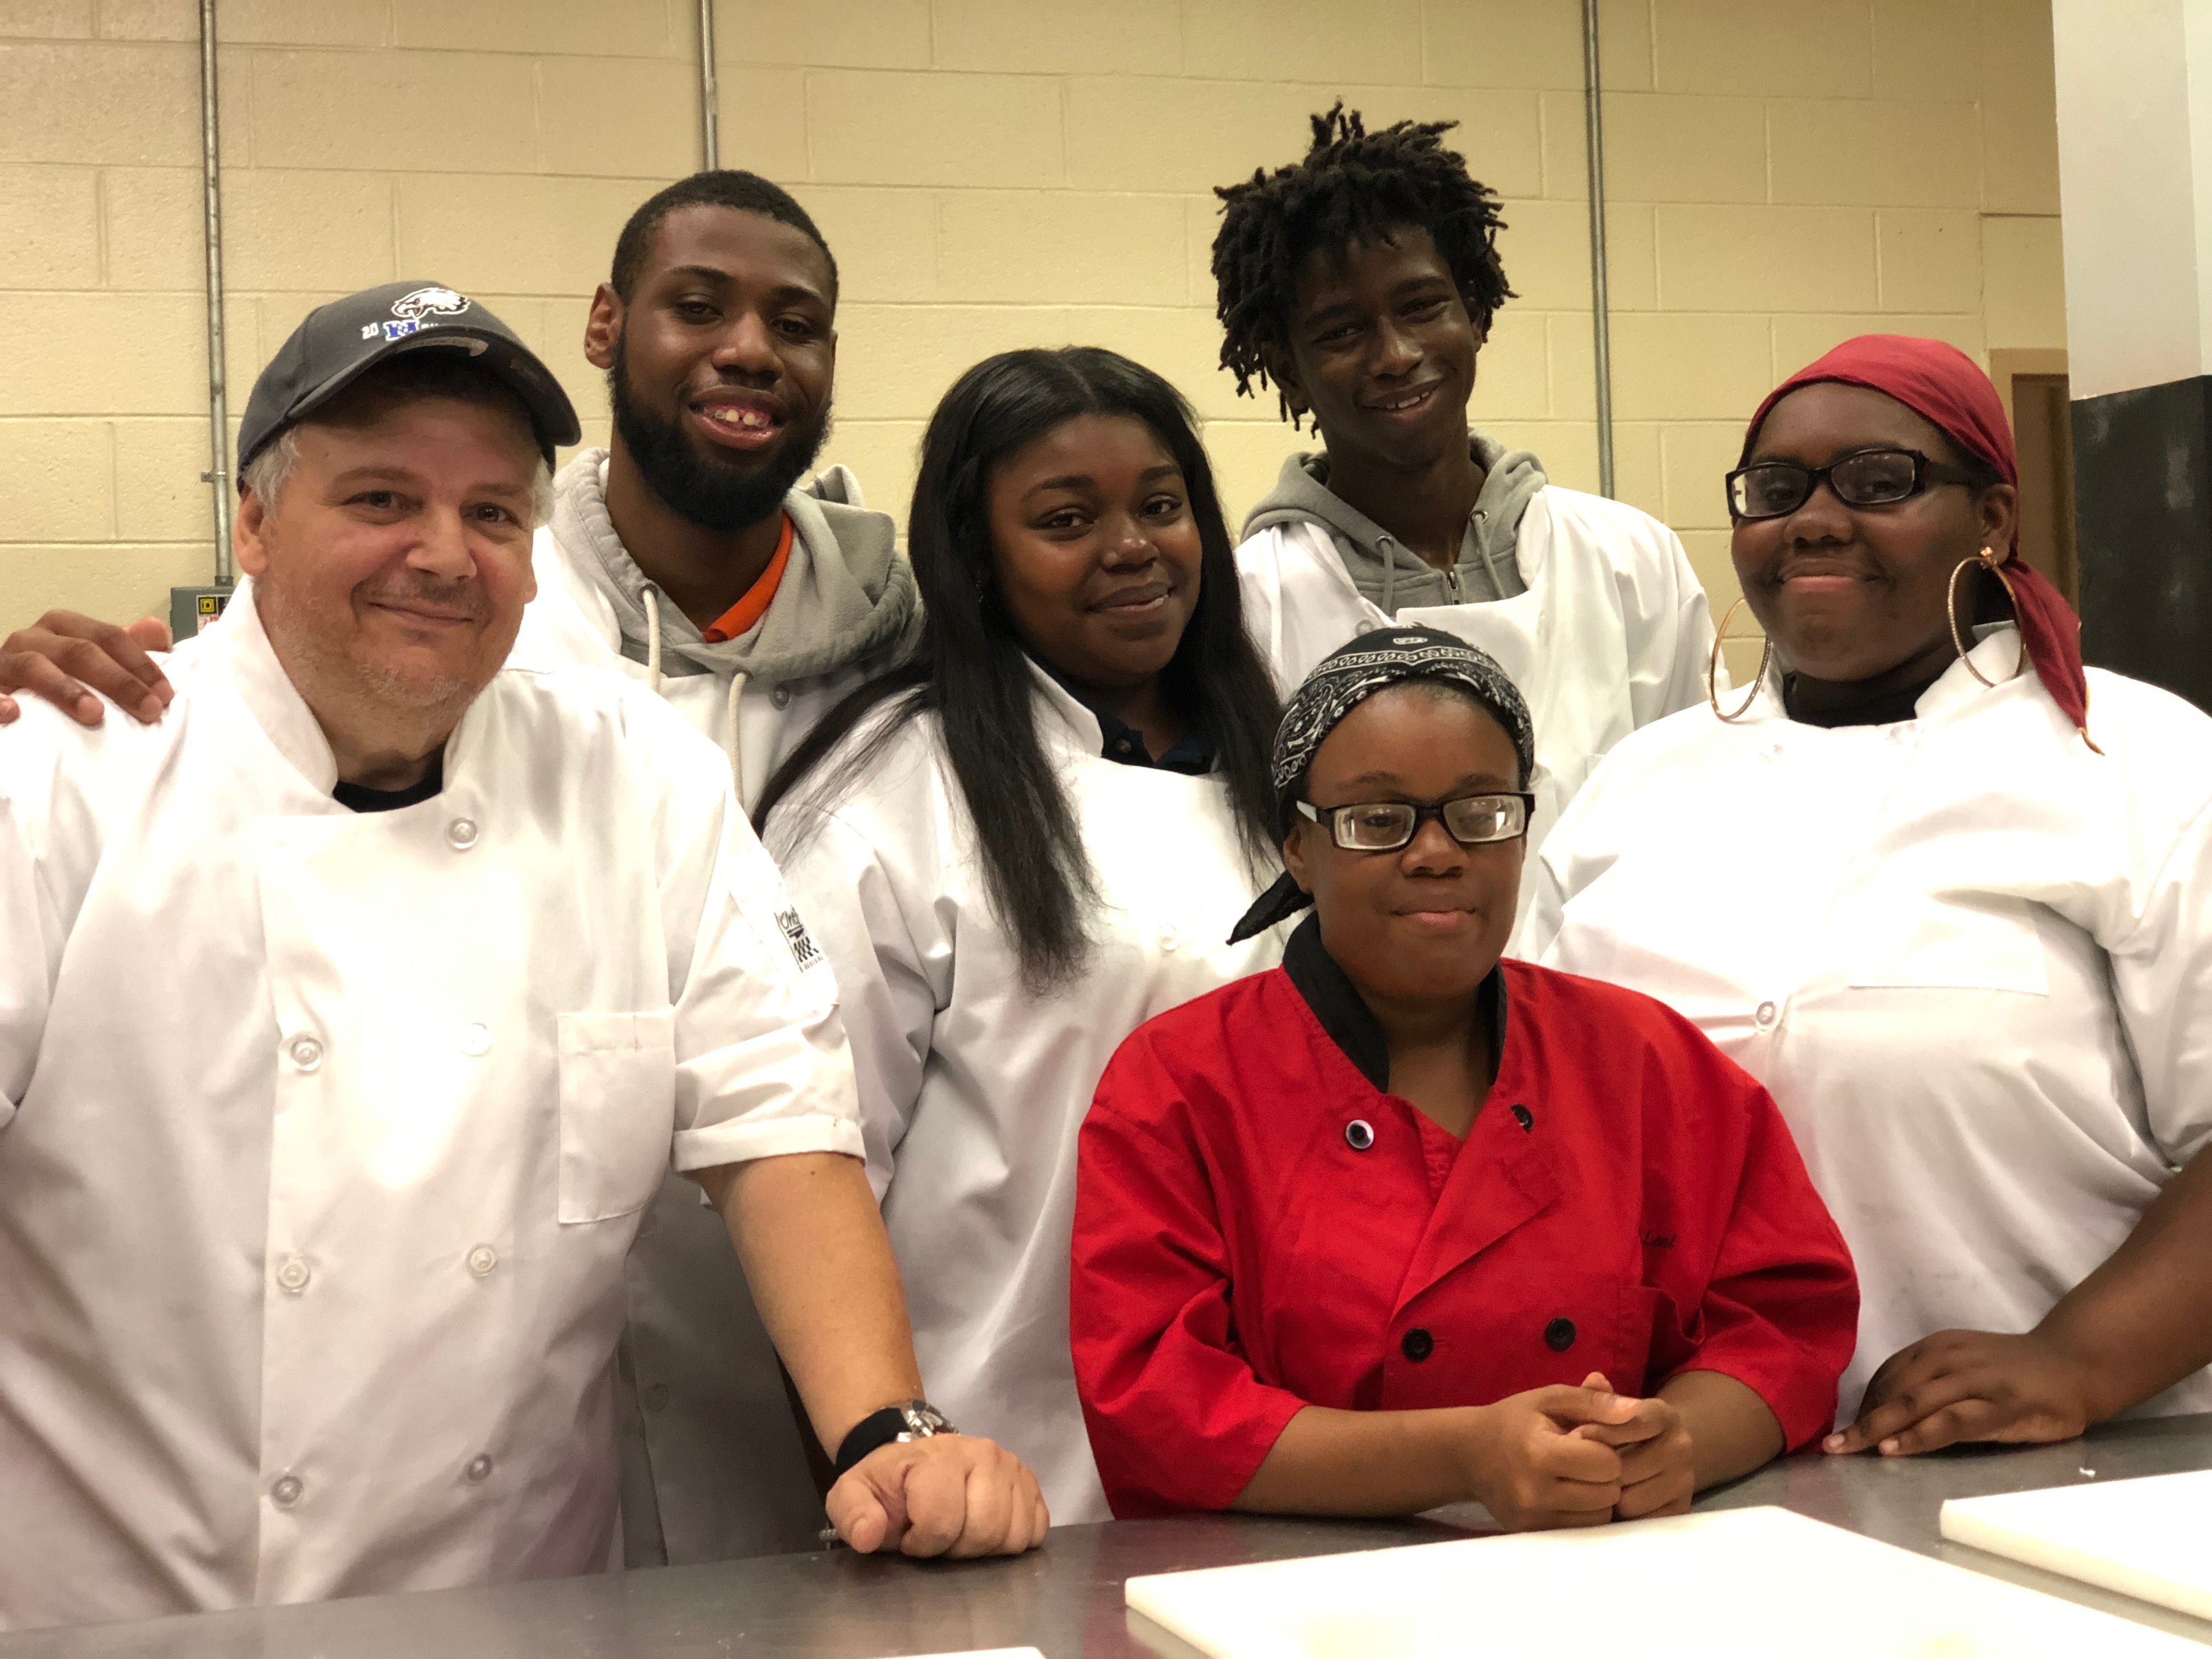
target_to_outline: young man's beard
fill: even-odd
[[[809,425],[790,429],[781,454],[765,469],[747,471],[718,464],[702,455],[678,423],[663,422],[630,395],[623,344],[618,341],[608,376],[613,425],[648,486],[678,514],[703,528],[726,534],[759,522],[778,510],[786,494],[812,465],[830,430],[830,410],[826,403]]]

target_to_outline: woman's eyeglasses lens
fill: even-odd
[[[1892,504],[1910,498],[1922,489],[1919,458],[1908,451],[1883,450],[1865,452],[1847,457],[1824,471],[1837,497],[1849,506],[1863,507]],[[1754,519],[1778,517],[1795,511],[1809,498],[1820,473],[1791,463],[1772,462],[1753,465],[1730,476],[1731,506],[1738,518]]]
[[[1440,816],[1449,834],[1463,845],[1474,845],[1513,839],[1522,833],[1526,825],[1526,805],[1518,795],[1465,797],[1425,809],[1402,803],[1381,803],[1346,806],[1323,814],[1333,818],[1334,839],[1339,847],[1351,850],[1376,851],[1395,850],[1409,843],[1424,817]]]

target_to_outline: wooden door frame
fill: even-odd
[[[2020,374],[2065,375],[2069,374],[2068,353],[2064,348],[2042,348],[2039,349],[1996,349],[1989,351],[1989,374],[1997,392],[2008,427],[2017,434],[2013,404],[2013,381]]]

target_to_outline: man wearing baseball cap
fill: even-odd
[[[830,1514],[856,1547],[971,1554],[1026,1548],[1046,1524],[1033,1477],[991,1443],[947,1432],[919,1395],[902,1292],[859,1158],[854,1086],[828,971],[737,805],[723,758],[647,691],[603,673],[503,667],[534,584],[530,556],[553,447],[577,435],[568,399],[514,335],[461,293],[423,283],[390,285],[319,308],[279,350],[248,402],[234,553],[252,586],[169,669],[176,693],[164,720],[86,727],[33,705],[0,750],[0,1624],[24,1626],[580,1572],[608,1560],[617,1512],[609,1363],[623,1317],[623,1259],[666,1169],[689,1173],[720,1211],[817,1434],[849,1454]]]

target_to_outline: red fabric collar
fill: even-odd
[[[1834,382],[1865,386],[1896,399],[1944,431],[1961,449],[1986,461],[2016,489],[2019,471],[2013,439],[1995,387],[1969,356],[1943,342],[1893,335],[1865,335],[1849,340],[1784,381],[1764,400],[1750,422],[1743,449],[1747,458],[1766,415],[1783,396],[1809,383]],[[2020,558],[2015,540],[2002,561],[2027,652],[2042,684],[2071,724],[2087,738],[2087,688],[2079,642],[2080,618],[2052,585]]]

